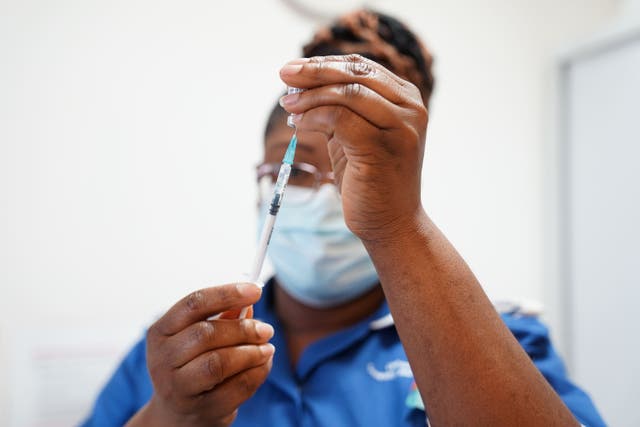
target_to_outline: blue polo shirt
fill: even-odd
[[[276,331],[272,341],[276,348],[273,367],[265,382],[250,399],[240,407],[234,426],[277,426],[281,427],[350,426],[426,426],[427,416],[414,383],[412,374],[386,302],[370,317],[351,327],[316,342],[306,349],[293,370],[287,353],[284,333],[272,309],[272,284],[265,286],[262,300],[254,306],[255,317],[273,325]],[[550,343],[548,331],[535,317],[521,316],[516,313],[502,314],[502,318],[541,372],[580,422],[586,426],[601,426],[605,425],[588,396],[568,379],[562,362]],[[152,386],[146,365],[144,337],[124,359],[98,396],[91,414],[81,426],[94,427],[122,426],[151,398]]]

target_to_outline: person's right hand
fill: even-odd
[[[154,389],[152,399],[136,416],[129,425],[180,426],[228,426],[234,421],[239,406],[253,394],[266,378],[271,368],[274,346],[267,342],[273,335],[274,329],[269,325],[253,319],[236,319],[239,309],[254,303],[260,298],[261,288],[248,282],[208,288],[192,293],[177,303],[162,317],[149,328],[147,336],[147,363]],[[215,320],[206,320],[217,314],[223,314]]]

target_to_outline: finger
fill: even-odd
[[[207,288],[193,292],[178,302],[161,318],[155,323],[150,332],[156,332],[167,336],[175,334],[191,324],[208,318],[222,312],[247,306],[257,302],[262,292],[260,287],[252,283],[237,283]]]
[[[374,135],[380,132],[380,129],[357,114],[347,108],[339,106],[322,106],[309,110],[303,114],[294,116],[293,121],[297,129],[301,131],[318,132],[324,134],[329,142],[335,137],[337,132],[340,135],[342,143],[346,146],[351,147],[361,147],[366,148],[372,141],[368,135]]]
[[[329,144],[329,152],[334,169],[334,173],[338,174],[339,168],[335,161],[341,158],[332,154],[346,154],[349,160],[360,160],[362,164],[371,164],[372,160],[383,161],[386,155],[396,156],[403,154],[410,154],[414,159],[415,143],[422,137],[414,127],[402,125],[409,122],[423,110],[414,111],[407,108],[393,107],[398,109],[396,121],[401,124],[397,129],[380,129],[361,116],[346,108],[337,106],[325,106],[315,108],[292,118],[297,129],[322,133],[327,137]],[[333,147],[338,142],[342,152]]]
[[[266,363],[241,372],[216,386],[214,389],[207,393],[203,403],[215,414],[226,414],[225,410],[232,410],[238,407],[254,394],[266,379],[271,369],[274,357],[270,357]]]
[[[361,83],[396,104],[403,104],[408,101],[406,92],[415,88],[412,84],[394,74],[378,63],[358,55],[344,55],[342,56],[325,56],[297,59],[286,64],[280,69],[280,78],[289,86],[303,88],[310,88],[339,83]]]
[[[286,95],[281,98],[281,105],[289,112],[295,114],[303,113],[311,109],[323,106],[342,106],[354,112],[375,126],[382,129],[388,129],[403,126],[396,119],[401,112],[401,108],[361,83],[330,84],[302,92]]]
[[[199,355],[215,349],[243,344],[264,344],[275,334],[272,325],[251,319],[242,320],[227,320],[201,321],[191,325],[173,336],[167,342],[167,354],[172,355],[169,362],[174,369],[184,365]]]
[[[175,372],[174,383],[176,389],[189,396],[194,396],[213,389],[220,384],[244,371],[263,365],[269,361],[275,352],[275,347],[268,343],[259,346],[253,345],[248,345],[229,347],[208,352],[199,356]]]
[[[339,191],[342,192],[342,182],[345,170],[348,164],[348,160],[345,154],[342,146],[335,138],[330,140],[327,146],[334,176],[334,181]]]

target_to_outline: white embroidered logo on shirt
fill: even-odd
[[[389,381],[398,378],[413,378],[413,376],[409,363],[406,361],[398,359],[387,363],[382,371],[378,370],[372,362],[367,364],[367,370],[371,377],[378,381]]]

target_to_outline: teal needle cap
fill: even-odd
[[[283,159],[283,163],[288,163],[286,164],[292,165],[294,159],[297,141],[297,136],[295,132],[291,139]]]

